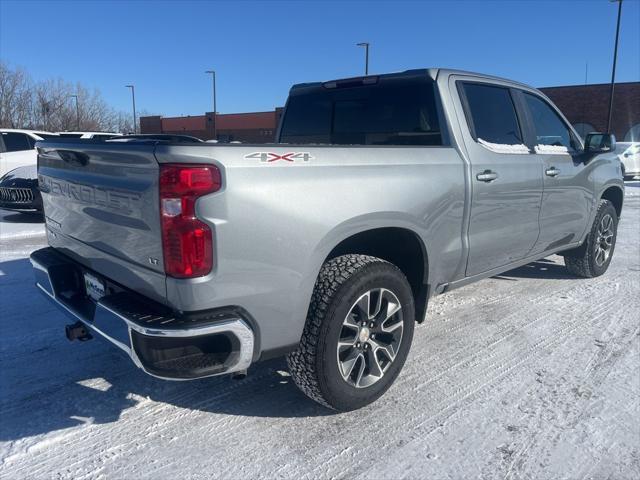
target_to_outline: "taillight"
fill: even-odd
[[[163,249],[165,271],[168,276],[179,278],[189,278],[207,275],[213,267],[213,235],[210,227],[195,216],[195,204],[199,197],[219,190],[221,186],[221,173],[215,166],[186,164],[165,164],[160,166],[159,186]]]

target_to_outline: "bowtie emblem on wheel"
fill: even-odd
[[[293,163],[297,161],[308,162],[313,159],[314,159],[309,152],[290,152],[282,154],[279,154],[271,152],[254,152],[244,156],[245,159],[258,159],[264,163],[272,163],[280,160]]]

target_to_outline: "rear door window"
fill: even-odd
[[[518,145],[523,144],[523,138],[515,107],[509,88],[493,85],[463,82],[462,86],[464,95],[463,100],[466,104],[465,109],[470,130],[475,140],[504,145]]]
[[[320,87],[307,93],[295,94],[290,97],[284,116],[280,139],[284,143],[320,143],[346,145],[442,145],[442,138],[436,106],[435,93],[433,83],[429,81],[398,81],[381,79],[379,84],[328,88]]]
[[[2,138],[4,142],[5,146],[7,152],[11,152],[24,151],[30,150],[33,148],[29,140],[30,140],[26,134],[15,132],[2,132]]]

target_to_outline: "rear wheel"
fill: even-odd
[[[591,229],[583,245],[569,252],[564,253],[566,268],[574,275],[587,278],[599,276],[606,272],[613,256],[617,234],[618,217],[613,204],[607,200],[601,200]]]
[[[376,400],[390,387],[404,365],[412,341],[415,318],[412,291],[404,275],[396,266],[378,258],[362,255],[346,255],[332,259],[323,265],[317,280],[305,327],[299,348],[286,357],[294,381],[303,392],[317,402],[334,409],[344,411],[360,408]]]

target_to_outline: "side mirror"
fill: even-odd
[[[595,154],[615,151],[616,143],[615,135],[608,133],[588,133],[585,139],[585,143],[584,152]]]

